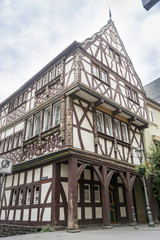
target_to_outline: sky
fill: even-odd
[[[112,19],[117,29],[121,39],[139,77],[144,85],[160,77],[160,36],[159,32],[160,14],[160,1],[148,11],[143,8],[141,0],[0,0],[0,102],[3,101],[19,88],[69,45],[75,40],[81,42],[90,37],[102,27],[106,25],[109,18],[109,6],[112,14]]]

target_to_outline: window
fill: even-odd
[[[4,152],[6,152],[8,148],[8,139],[5,140]]]
[[[19,145],[20,147],[22,143],[23,133],[22,131],[19,135],[18,147]]]
[[[133,89],[132,91],[132,97],[133,101],[138,102],[137,94]]]
[[[37,89],[38,91],[41,87],[41,78],[37,83]]]
[[[19,98],[19,105],[21,105],[23,100],[23,96],[22,94]]]
[[[35,115],[34,118],[34,125],[33,132],[33,136],[35,136],[39,134],[40,126],[40,113],[39,113]]]
[[[99,112],[96,112],[97,124],[97,130],[100,132],[104,132],[103,118],[103,114]]]
[[[39,199],[39,186],[35,186],[34,191],[34,203],[38,203]]]
[[[98,66],[94,65],[93,66],[93,75],[98,78],[99,78],[99,70]]]
[[[101,77],[103,82],[108,83],[108,77],[107,72],[106,72],[102,70],[101,73]]]
[[[119,54],[115,53],[115,61],[119,63],[120,63],[120,58]]]
[[[16,205],[16,201],[17,191],[15,190],[13,190],[12,199],[12,206],[15,206]]]
[[[13,148],[16,148],[17,147],[18,139],[18,134],[14,136],[14,141]]]
[[[23,195],[23,189],[21,189],[20,188],[19,193],[18,205],[22,205]]]
[[[126,87],[126,93],[127,97],[131,99],[131,89],[128,87]]]
[[[27,190],[26,200],[26,204],[30,204],[31,198],[31,187],[28,187]]]
[[[48,82],[48,74],[47,74],[43,76],[43,86],[45,86]]]
[[[31,138],[32,134],[32,118],[30,118],[27,120],[26,131],[26,138],[24,139],[29,140],[27,139]]]
[[[113,135],[112,128],[112,124],[111,117],[110,117],[106,115],[105,116],[105,122],[106,134],[112,136]]]
[[[58,126],[56,125],[60,124],[60,102],[59,102],[55,104],[54,103],[53,110],[53,127]]]
[[[155,118],[154,113],[152,109],[148,109],[150,120],[151,122],[155,123]]]
[[[3,140],[0,144],[0,153],[4,152],[3,151],[4,146],[4,142]]]
[[[43,127],[43,131],[47,131],[50,127],[50,118],[51,114],[50,107],[48,109],[47,107],[44,111],[44,116]]]
[[[111,31],[110,36],[111,34],[111,38],[116,44],[117,42],[117,37],[114,32]]]
[[[128,142],[128,133],[126,124],[122,123],[121,125],[122,129],[122,137],[123,141]]]
[[[52,71],[51,69],[50,76],[50,81],[52,81],[55,77],[55,69],[53,69]]]
[[[94,192],[95,202],[100,202],[100,190],[99,185],[94,185]]]
[[[112,59],[114,59],[114,50],[110,48],[109,49],[109,54]]]
[[[115,134],[117,139],[121,140],[121,136],[120,127],[120,122],[118,120],[114,120]]]
[[[8,150],[11,150],[12,149],[13,137],[10,137],[9,139],[9,143]]]
[[[88,184],[84,184],[84,202],[90,202],[90,185]]]
[[[55,73],[57,78],[61,73],[61,64],[60,64],[56,66],[56,72]]]

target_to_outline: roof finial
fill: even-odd
[[[109,16],[110,20],[112,20],[112,16],[110,6],[109,7]]]

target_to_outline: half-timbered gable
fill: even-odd
[[[11,158],[14,162],[12,175],[4,177],[0,213],[0,222],[4,223],[34,225],[41,226],[48,223],[53,226],[67,225],[70,230],[78,230],[78,224],[100,223],[108,226],[112,223],[119,223],[126,222],[134,224],[133,212],[135,207],[139,222],[146,222],[146,217],[144,206],[141,177],[135,170],[135,164],[139,163],[136,153],[136,148],[143,148],[142,130],[148,126],[146,109],[145,94],[141,83],[126,52],[124,46],[111,19],[108,24],[90,38],[81,43],[74,42],[54,59],[18,90],[0,105],[0,158]]]

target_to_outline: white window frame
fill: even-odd
[[[116,119],[114,119],[114,126],[115,134],[117,139],[121,140],[121,133],[120,122]]]
[[[49,80],[52,81],[55,77],[55,68],[54,68],[50,71],[50,75]]]
[[[131,99],[131,89],[128,87],[126,87],[126,94],[129,99]]]
[[[27,139],[31,138],[32,134],[32,118],[28,118],[30,119],[27,119],[26,128],[26,133],[25,140],[29,140]]]
[[[35,113],[34,120],[33,132],[33,136],[39,135],[40,129],[40,112],[36,114]]]
[[[39,79],[37,83],[37,92],[42,86],[42,79]]]
[[[110,136],[113,136],[112,122],[111,117],[105,114],[105,124],[106,134]]]
[[[138,101],[137,92],[133,90],[132,91],[132,97],[133,101],[137,103]]]
[[[90,184],[84,184],[84,202],[87,203],[91,202],[90,189]],[[86,186],[88,189],[85,189]]]
[[[98,111],[96,111],[96,116],[97,126],[97,130],[100,132],[104,133],[104,124],[103,117],[103,113],[102,113]]]
[[[98,185],[94,185],[94,194],[95,202],[98,203],[100,202],[100,186]],[[96,188],[98,189],[95,189]]]
[[[106,83],[108,83],[108,75],[106,71],[102,70],[101,71],[101,80]]]
[[[154,112],[150,107],[148,110],[150,120],[152,123],[156,123],[155,119]]]
[[[42,82],[43,86],[46,86],[48,82],[48,74],[46,73],[43,77]]]
[[[53,127],[54,127],[60,124],[60,118],[61,104],[62,103],[58,102],[54,104],[53,107]]]
[[[44,113],[43,124],[43,131],[47,131],[50,127],[51,112],[51,110],[49,106],[48,108],[44,109]]]
[[[26,203],[28,206],[31,202],[31,187],[27,187],[26,201]]]
[[[129,142],[128,134],[127,125],[123,123],[121,123],[122,133],[122,135],[123,141],[128,142]]]
[[[98,78],[99,78],[99,74],[100,76],[99,71],[99,67],[95,65],[93,65],[92,68],[93,72],[93,76],[97,77]]]
[[[23,197],[23,191],[24,193],[23,189],[19,189],[19,194],[18,205],[22,205]]]
[[[39,186],[35,186],[34,189],[34,203],[38,203],[39,201],[40,191],[40,187]]]

